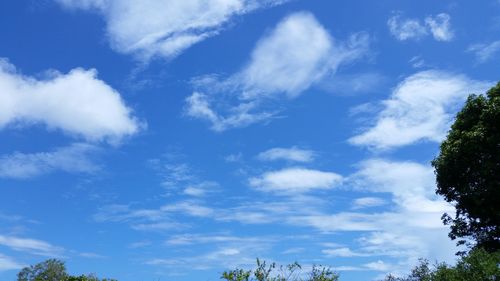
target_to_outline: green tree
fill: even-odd
[[[18,281],[56,281],[67,280],[68,276],[64,262],[54,259],[50,259],[43,262],[27,267],[23,268],[18,274]]]
[[[101,279],[92,274],[87,275],[73,276],[69,275],[66,271],[65,263],[56,259],[50,259],[43,262],[27,267],[23,268],[18,274],[18,281],[118,281],[114,279]]]
[[[480,248],[476,248],[466,255],[462,256],[455,266],[450,266],[444,263],[442,263],[435,265],[431,268],[427,260],[421,260],[419,264],[412,271],[408,276],[398,278],[390,275],[385,278],[385,281],[496,281],[500,280],[500,252],[490,253]]]
[[[489,90],[485,96],[470,95],[462,110],[458,113],[445,141],[441,144],[440,154],[431,162],[435,169],[437,184],[437,193],[444,196],[445,200],[455,205],[457,211],[453,217],[445,213],[442,218],[444,223],[451,226],[449,237],[454,240],[459,238],[458,244],[470,244],[465,241],[473,240],[476,247],[481,247],[490,252],[500,250],[500,82],[495,87]]]

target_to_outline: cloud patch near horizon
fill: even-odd
[[[186,115],[193,118],[204,120],[211,124],[211,129],[215,131],[223,131],[228,129],[247,126],[254,123],[268,121],[276,116],[280,110],[276,108],[276,102],[283,99],[294,99],[327,76],[334,74],[339,66],[358,59],[367,53],[369,40],[368,35],[364,33],[353,34],[346,42],[335,41],[326,30],[310,12],[299,12],[290,15],[282,20],[273,30],[259,40],[254,49],[247,64],[238,72],[226,78],[222,78],[217,75],[207,75],[195,78],[192,83],[196,90],[186,100]]]

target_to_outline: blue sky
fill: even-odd
[[[53,257],[63,259],[73,275],[92,272],[124,281],[141,280],[219,280],[220,273],[227,269],[252,266],[256,257],[281,263],[321,264],[330,266],[341,273],[342,280],[375,280],[387,273],[402,274],[420,258],[453,262],[456,249],[440,219],[442,212],[453,212],[453,208],[434,194],[435,183],[431,164],[456,112],[470,93],[480,94],[497,82],[500,53],[500,2],[494,0],[474,1],[414,1],[196,0],[190,1],[30,0],[0,2],[0,280],[14,280],[19,268]]]

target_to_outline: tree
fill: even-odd
[[[412,269],[411,274],[405,277],[395,277],[391,275],[387,276],[384,281],[495,281],[500,280],[500,253],[489,253],[482,249],[478,248],[471,251],[468,255],[462,256],[455,266],[450,266],[444,263],[442,263],[435,265],[431,268],[427,260],[420,260],[420,264]]]
[[[449,237],[454,240],[459,238],[458,244],[471,244],[465,241],[473,240],[476,247],[480,247],[490,252],[500,250],[500,82],[495,87],[489,90],[485,96],[470,95],[462,110],[457,114],[456,119],[440,149],[440,153],[432,162],[436,174],[437,186],[436,193],[444,196],[445,200],[453,204],[457,208],[454,217],[444,213],[442,218],[444,223],[451,226]]]
[[[50,259],[43,262],[27,267],[23,268],[18,274],[18,281],[56,281],[67,280],[68,276],[64,262],[54,259]]]
[[[65,265],[62,261],[55,259],[50,259],[43,262],[24,268],[18,273],[18,277],[17,281],[118,281],[114,279],[101,279],[92,274],[88,275],[72,276],[67,273]]]

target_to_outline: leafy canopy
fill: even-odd
[[[17,281],[118,281],[114,279],[101,279],[93,275],[88,275],[72,276],[67,273],[65,265],[62,261],[55,259],[50,259],[43,262],[24,268],[18,273],[18,277]]]
[[[490,253],[480,248],[476,248],[467,255],[463,256],[457,263],[455,266],[450,266],[444,263],[435,264],[432,268],[427,260],[421,260],[419,265],[415,266],[407,277],[395,277],[391,275],[387,276],[384,281],[495,281],[500,280],[500,252]]]
[[[454,204],[457,209],[454,218],[445,213],[442,218],[444,223],[451,226],[449,235],[452,240],[459,238],[458,244],[471,244],[465,241],[475,241],[475,246],[481,247],[490,252],[500,250],[500,82],[495,87],[489,90],[486,96],[470,95],[463,109],[458,113],[445,141],[441,144],[440,153],[432,162],[437,178],[437,193],[444,196],[445,200]]]

